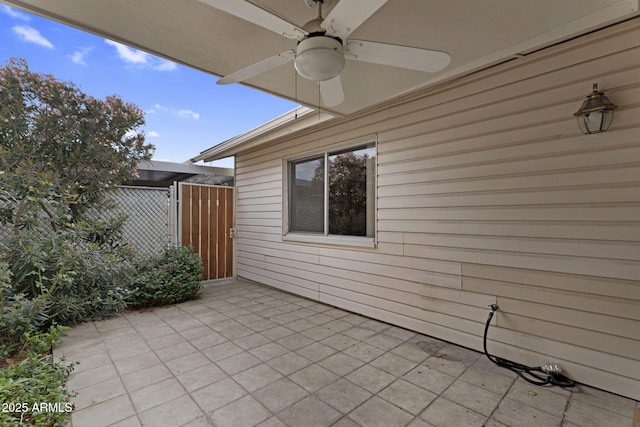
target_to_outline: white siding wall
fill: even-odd
[[[489,304],[497,302],[500,308],[491,332],[491,352],[523,363],[536,364],[558,361],[571,378],[637,399],[640,398],[640,26],[637,20],[560,45],[465,79],[424,96],[418,96],[297,136],[284,138],[237,157],[237,275],[370,316],[466,346],[481,350],[483,328]],[[295,243],[282,241],[283,161],[299,154],[375,133],[378,137],[378,247],[369,249]],[[597,135],[581,135],[572,116],[595,81],[619,107],[610,131]]]

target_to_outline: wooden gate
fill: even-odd
[[[229,187],[191,184],[179,183],[180,238],[181,244],[185,246],[190,245],[202,258],[204,269],[203,280],[211,280],[229,277],[233,276],[233,251],[232,238],[230,230],[233,226],[233,188]]]

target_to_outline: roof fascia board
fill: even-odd
[[[302,130],[316,124],[321,123],[336,117],[332,114],[307,107],[298,107],[242,134],[225,141],[203,152],[188,161],[194,163],[200,161],[211,161],[235,155],[241,151],[251,148],[281,136]]]

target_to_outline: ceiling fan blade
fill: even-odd
[[[320,86],[320,92],[323,102],[326,106],[331,107],[341,104],[345,98],[340,76],[340,75],[328,80],[319,82]]]
[[[267,11],[244,0],[199,0],[203,3],[244,20],[262,27],[266,29],[293,40],[301,40],[308,32]]]
[[[291,50],[266,59],[240,70],[226,76],[217,80],[216,84],[223,85],[241,82],[247,80],[260,74],[292,61],[295,57],[295,51]]]
[[[345,57],[349,59],[367,62],[432,73],[442,70],[448,66],[451,59],[448,53],[439,51],[367,41],[353,40],[349,40],[345,49]]]
[[[321,27],[327,30],[327,34],[344,40],[389,0],[340,0],[322,22]]]

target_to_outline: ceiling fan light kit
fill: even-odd
[[[294,65],[298,73],[305,78],[314,81],[326,81],[340,74],[344,68],[345,64],[344,51],[343,45],[337,39],[329,37],[309,37],[301,41],[298,45]]]
[[[218,80],[217,84],[227,84],[245,81],[292,61],[298,74],[308,80],[320,82],[319,90],[324,104],[328,106],[336,106],[345,100],[340,75],[345,67],[346,59],[426,72],[437,72],[449,66],[450,58],[448,53],[414,47],[394,45],[385,43],[361,40],[350,40],[349,35],[381,8],[389,0],[340,0],[326,17],[322,18],[322,7],[331,5],[335,0],[303,0],[308,6],[317,8],[317,17],[308,22],[302,27],[293,24],[256,5],[245,0],[199,0],[203,3],[292,40],[297,40],[298,44],[296,48],[263,60],[228,75]]]

